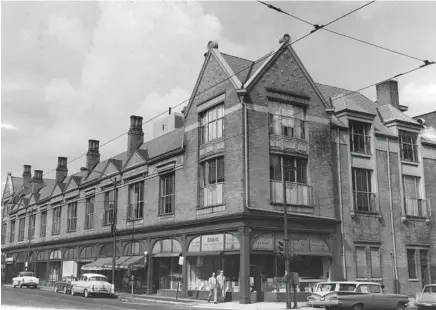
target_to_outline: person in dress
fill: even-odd
[[[212,273],[212,276],[209,278],[208,282],[210,291],[209,294],[208,298],[208,302],[209,304],[212,298],[214,299],[214,303],[217,303],[217,280],[215,277],[215,273]]]
[[[219,270],[219,274],[217,277],[217,282],[218,298],[219,300],[224,302],[225,300],[226,295],[225,291],[226,287],[226,278],[225,278],[223,270],[221,270],[220,272]]]

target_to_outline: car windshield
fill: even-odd
[[[430,285],[428,287],[427,285],[424,289],[424,292],[427,293],[436,293],[436,286]]]
[[[342,292],[354,292],[356,288],[356,284],[339,284],[339,291]]]
[[[89,278],[89,281],[106,281],[106,278],[103,276],[93,276]]]
[[[334,291],[335,289],[336,284],[334,283],[327,283],[325,284],[318,284],[315,290],[315,292],[327,292]]]
[[[34,276],[34,273],[32,272],[22,272],[21,275],[21,276],[25,277],[23,276],[32,277]]]

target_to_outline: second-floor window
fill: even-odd
[[[144,182],[142,181],[129,185],[129,199],[128,218],[132,220],[140,219],[143,218],[144,206]]]
[[[175,172],[171,172],[160,176],[160,186],[159,193],[160,197],[159,204],[159,214],[161,215],[166,214],[170,214],[174,213],[175,205]]]
[[[114,210],[115,196],[115,192],[116,191],[113,190],[105,192],[104,207],[104,225],[114,224]]]
[[[29,217],[29,222],[28,239],[30,240],[34,238],[35,229],[36,219],[36,214],[31,214]]]
[[[13,243],[15,239],[15,220],[13,220],[11,221],[10,234],[10,240],[9,238],[10,243]]]
[[[376,212],[375,205],[373,200],[372,189],[372,178],[371,180],[372,171],[367,169],[353,168],[352,171],[352,184],[353,190],[354,210],[361,212]]]
[[[68,204],[67,223],[67,230],[68,232],[72,232],[76,231],[77,217],[77,202],[73,202],[73,203]]]
[[[370,131],[370,125],[362,122],[350,121],[350,142],[351,152],[366,154],[371,154]]]
[[[224,107],[224,103],[214,107],[204,112],[200,116],[200,122],[201,140],[201,144],[204,144],[208,142],[222,137],[223,133],[223,127]]]
[[[400,135],[400,137],[401,159],[409,161],[417,162],[418,161],[417,142],[417,135],[413,133],[407,132],[400,132],[399,137]]]
[[[298,157],[277,155],[270,155],[270,173],[271,195],[271,202],[276,203],[283,203],[283,180],[287,183],[285,184],[286,192],[286,202],[289,204],[304,205],[311,205],[311,188],[307,184],[307,159]],[[282,164],[283,166],[284,177],[282,174]]]
[[[413,176],[403,175],[404,205],[405,203],[406,214],[410,216],[427,217],[427,208],[425,200],[421,199],[420,188],[420,178]]]
[[[200,174],[200,184],[201,190],[200,205],[203,207],[214,206],[223,204],[223,185],[225,180],[224,173],[224,157],[219,157],[201,163]]]
[[[46,236],[47,222],[47,211],[42,211],[41,214],[40,232],[40,237],[44,237]]]
[[[85,229],[91,229],[93,228],[94,210],[94,205],[95,197],[90,197],[86,199],[85,218]]]
[[[20,220],[19,218],[19,229],[18,242],[22,241],[24,240],[25,230],[25,218],[21,218]]]
[[[60,234],[61,214],[61,206],[54,208],[53,211],[52,230],[52,235],[56,235]]]
[[[277,135],[299,138],[300,139],[305,139],[305,109],[301,107],[290,104],[274,102],[269,102],[269,117],[270,133]]]
[[[7,227],[7,223],[3,223],[2,225],[1,238],[1,243],[2,245],[6,243],[6,237]]]

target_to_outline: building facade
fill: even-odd
[[[43,179],[43,171],[35,170],[32,178],[29,166],[25,166],[21,179],[9,174],[2,198],[2,251],[5,255],[7,279],[26,268],[34,270],[42,280],[50,283],[63,276],[93,270],[106,274],[119,290],[132,284],[129,275],[134,274],[134,288],[150,294],[174,295],[178,285],[185,297],[200,298],[208,294],[207,279],[218,270],[224,270],[229,297],[242,303],[283,299],[284,260],[278,253],[278,242],[284,240],[284,207],[286,202],[291,261],[290,270],[300,273],[298,292],[302,299],[312,284],[324,280],[370,280],[383,282],[389,292],[414,293],[426,283],[436,280],[436,137],[432,138],[422,121],[404,115],[407,108],[399,104],[397,81],[389,81],[377,85],[377,103],[358,93],[314,82],[289,43],[289,36],[285,35],[279,49],[256,62],[219,52],[217,42],[209,42],[205,60],[188,105],[183,112],[183,123],[176,121],[173,129],[145,143],[141,116],[131,116],[126,151],[108,160],[100,161],[99,141],[89,140],[86,167],[69,177],[66,158],[59,156],[56,179]],[[117,222],[116,247],[112,245],[111,222]],[[116,278],[111,280],[112,256],[116,252]],[[185,258],[179,266],[179,254]]]

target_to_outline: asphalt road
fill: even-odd
[[[1,306],[2,310],[29,309],[44,309],[48,310],[61,309],[79,309],[94,310],[98,309],[113,310],[143,310],[145,309],[162,310],[168,309],[183,310],[193,309],[191,307],[183,305],[167,304],[162,304],[145,301],[119,298],[115,299],[111,298],[99,297],[85,298],[79,295],[73,296],[40,289],[26,288],[14,288],[7,286],[1,286]]]

